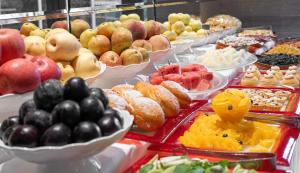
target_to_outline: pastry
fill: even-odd
[[[242,86],[256,86],[258,81],[257,75],[256,77],[254,74],[255,73],[246,73],[244,77],[242,78],[241,83]]]
[[[119,92],[121,92],[121,90],[134,89],[134,86],[132,85],[124,84],[120,84],[122,85],[117,85],[112,88],[111,90],[118,93]]]
[[[252,67],[248,68],[246,72],[248,73],[252,73],[259,79],[261,77],[261,73],[260,72],[256,66],[250,66]]]
[[[180,107],[179,103],[177,99],[170,91],[163,87],[159,85],[152,85],[148,83],[139,81],[134,86],[136,90],[140,91],[143,95],[143,96],[148,97],[159,103],[162,108],[164,112],[166,117],[173,117],[178,115],[180,108]]]
[[[286,75],[291,75],[295,77],[299,80],[300,80],[300,77],[299,72],[298,74],[296,70],[288,70],[286,73]]]
[[[179,102],[181,108],[187,107],[189,106],[191,102],[191,98],[190,97],[187,93],[188,93],[188,90],[183,87],[179,84],[173,81],[163,81],[160,85],[166,88],[167,89],[176,96]]]
[[[122,110],[126,110],[130,112],[130,108],[126,100],[122,97],[121,97],[115,93],[116,94],[110,93],[108,94],[107,95],[107,96],[109,100],[109,106],[113,108],[116,108]]]
[[[288,97],[292,94],[291,93],[290,91],[280,90],[278,91],[276,91],[275,94],[280,97]]]
[[[118,95],[122,97],[129,103],[130,101],[135,99],[139,97],[143,97],[142,93],[139,92],[139,91],[132,89],[120,89],[122,90],[117,90]]]
[[[262,80],[261,79],[262,83],[261,82],[260,86],[267,87],[275,87],[276,85],[277,79],[273,76],[275,75],[269,74],[264,74]]]
[[[165,116],[163,111],[160,105],[152,99],[144,97],[139,97],[134,99],[130,100],[129,104],[131,108],[130,107],[130,112],[134,117],[134,121],[137,126],[141,129],[147,131],[154,131],[161,127],[165,121]]]
[[[278,79],[281,79],[283,76],[283,74],[281,70],[280,71],[280,67],[276,66],[272,66],[271,69],[273,71],[275,71],[275,73]]]
[[[281,82],[282,86],[283,85],[291,86],[297,88],[299,87],[299,81],[295,76],[291,75],[288,74],[287,76],[286,74]]]
[[[272,70],[267,70],[266,74],[268,74],[273,75],[276,80],[278,81],[283,77],[278,76],[276,71]]]

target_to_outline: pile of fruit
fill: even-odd
[[[61,146],[73,143],[80,143],[85,142],[104,136],[110,135],[122,128],[123,120],[117,111],[108,107],[108,100],[103,91],[98,88],[88,88],[83,79],[78,77],[75,77],[68,80],[63,87],[58,80],[51,79],[44,82],[34,91],[33,99],[23,103],[19,110],[19,115],[17,116],[10,117],[2,122],[0,129],[0,136],[4,144],[11,146],[25,147],[52,146]]]
[[[202,28],[202,24],[200,20],[201,19],[193,19],[189,14],[177,13],[173,13],[168,16],[168,21],[163,23],[163,28],[164,26],[165,30],[163,33],[170,41],[175,41],[178,35],[179,36],[198,37],[202,37],[207,35],[209,33],[205,30],[201,29]]]
[[[149,61],[149,52],[154,51],[165,50],[170,48],[170,44],[168,39],[160,34],[162,24],[153,20],[142,22],[137,14],[132,14],[128,15],[123,15],[120,17],[120,21],[108,22],[101,23],[95,30],[90,29],[86,30],[80,35],[80,41],[83,47],[87,48],[95,54],[99,59],[102,62],[109,66],[116,66],[123,65],[138,64]]]
[[[158,68],[157,72],[153,73],[150,78],[150,83],[155,85],[159,85],[162,82],[168,80],[173,81],[178,83],[182,86],[189,90],[201,91],[206,90],[212,87],[213,73],[208,71],[205,67],[199,64],[191,64],[180,68],[180,66],[176,64],[171,64],[173,65],[169,65]]]

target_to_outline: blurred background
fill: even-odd
[[[271,25],[276,33],[281,37],[291,36],[295,37],[300,36],[299,27],[300,29],[300,0],[190,0],[186,1],[178,0],[109,0],[70,0],[71,11],[76,12],[77,9],[81,9],[86,13],[79,13],[71,15],[71,19],[76,18],[82,18],[91,23],[94,21],[95,25],[108,20],[113,20],[117,18],[122,14],[137,13],[144,19],[153,19],[156,10],[156,16],[158,21],[166,21],[168,14],[175,12],[189,13],[196,16],[200,16],[203,21],[212,16],[218,14],[228,14],[238,17],[243,23],[243,27],[252,27],[266,25]],[[11,14],[9,17],[16,13],[32,12],[43,11],[47,14],[55,13],[59,13],[59,9],[65,9],[67,0],[28,0],[24,1],[18,0],[0,0],[0,14]],[[90,7],[99,8],[98,12],[94,14],[83,8],[91,8]],[[50,26],[53,20],[47,18],[47,21],[43,21],[44,28]],[[20,27],[20,24],[5,25],[7,26],[16,28]],[[101,8],[115,9],[111,11],[101,12]],[[116,8],[121,7],[127,10],[116,10]],[[136,8],[126,8],[135,4]],[[0,20],[8,17],[9,16],[2,16]],[[153,8],[153,1],[156,5],[156,8]],[[64,19],[66,16],[60,16],[60,19]]]

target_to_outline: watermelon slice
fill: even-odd
[[[182,81],[182,75],[178,74],[167,74],[169,75],[165,75],[164,78],[165,80],[169,80],[179,83]]]
[[[192,83],[193,81],[193,77],[191,76],[184,76],[182,77],[182,81],[181,85],[187,89],[189,90],[193,89],[193,85],[196,85]]]
[[[158,69],[159,74],[163,75],[164,77],[164,75],[173,74],[179,74],[180,68],[178,64],[171,64],[173,65],[169,65],[161,67]]]
[[[203,65],[197,64],[190,64],[188,65],[187,65],[183,67],[182,68],[182,73],[185,72],[200,71],[207,71],[207,70]]]
[[[156,72],[152,73],[151,77],[157,77],[161,76],[159,72]]]
[[[195,90],[200,91],[202,91],[210,89],[212,86],[212,84],[210,83],[211,82],[205,79],[202,79],[199,83]]]
[[[162,83],[164,80],[165,79],[161,76],[157,76],[155,77],[151,77],[150,79],[150,83],[154,85],[158,85]]]

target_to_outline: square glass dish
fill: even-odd
[[[164,143],[173,145],[174,148],[184,148],[188,151],[207,152],[211,152],[213,151],[220,154],[242,154],[253,156],[252,154],[263,155],[266,153],[272,153],[276,155],[276,164],[282,166],[290,166],[291,160],[299,133],[299,121],[298,117],[290,117],[282,115],[270,114],[268,115],[256,113],[249,113],[245,116],[243,121],[236,124],[228,122],[221,121],[214,112],[200,110],[190,115],[180,126],[165,138]],[[289,124],[288,120],[295,123]],[[283,117],[289,117],[286,119]]]

